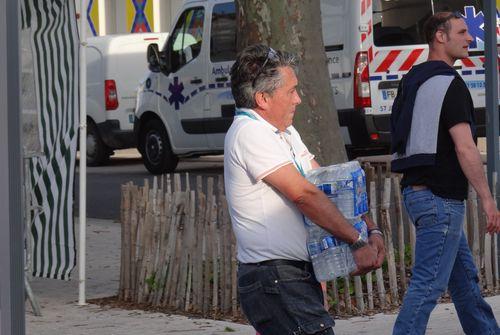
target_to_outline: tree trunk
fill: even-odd
[[[313,153],[320,164],[325,165],[343,162],[347,160],[345,148],[341,134],[328,73],[327,61],[322,34],[320,4],[319,0],[292,0],[282,1],[252,0],[236,0],[237,14],[237,47],[239,51],[251,44],[260,43],[282,50],[294,53],[298,56],[300,61],[298,78],[299,82],[299,93],[303,102],[298,106],[294,124],[308,148]]]

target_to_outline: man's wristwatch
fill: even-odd
[[[358,236],[358,239],[353,243],[349,245],[351,251],[355,251],[361,248],[362,248],[367,245],[367,242],[364,241],[360,233]]]

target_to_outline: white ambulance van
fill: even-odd
[[[387,149],[390,144],[390,112],[399,81],[412,66],[426,60],[428,53],[422,30],[423,23],[435,11],[461,11],[475,41],[471,45],[470,57],[455,64],[471,91],[478,114],[479,132],[484,134],[484,88],[483,17],[481,0],[321,0],[323,36],[328,62],[328,69],[343,137],[348,149],[382,147]],[[173,171],[177,165],[178,157],[222,152],[225,133],[231,124],[234,113],[234,101],[230,92],[229,72],[235,58],[236,25],[235,4],[229,0],[186,1],[178,16],[172,34],[163,46],[151,45],[147,52],[151,72],[139,89],[134,126],[139,150],[149,171],[156,174]]]
[[[136,102],[137,88],[141,80],[146,74],[148,70],[148,65],[146,61],[146,53],[149,43],[164,43],[168,33],[141,33],[135,34],[111,35],[87,38],[88,45],[86,49],[87,67],[87,162],[90,167],[104,164],[115,149],[132,148],[136,146],[133,131],[134,111]]]

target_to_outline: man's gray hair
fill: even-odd
[[[238,55],[236,60],[231,69],[231,89],[237,108],[253,108],[257,107],[255,100],[255,93],[260,92],[271,94],[283,84],[281,76],[278,68],[283,67],[290,67],[297,73],[297,60],[294,54],[281,51],[277,51],[267,46],[260,44],[256,44],[246,48]]]

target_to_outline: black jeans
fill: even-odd
[[[296,264],[240,264],[238,271],[238,285],[240,301],[243,312],[254,328],[262,335],[283,335],[287,334],[298,335],[308,334],[325,335],[334,335],[333,329],[334,323],[333,319],[325,309],[323,303],[323,296],[320,284],[315,278],[311,263],[305,262],[296,262]]]

